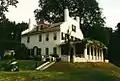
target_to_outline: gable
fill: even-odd
[[[81,39],[85,39],[84,38],[83,34],[80,28],[79,22],[78,22],[75,20],[71,18],[69,18],[69,20],[65,22],[60,25],[60,31],[67,34],[68,29],[71,34],[71,36],[73,36],[77,38],[83,40]],[[74,32],[74,30],[75,30],[75,31]]]

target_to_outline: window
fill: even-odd
[[[30,37],[28,35],[27,39],[27,43],[30,43]]]
[[[67,41],[68,37],[67,36],[69,35],[65,34],[65,41]]]
[[[72,25],[72,31],[76,32],[76,26]]]
[[[49,55],[49,49],[47,47],[46,49],[45,52],[46,50],[46,55]]]
[[[49,34],[46,34],[46,41],[49,41]]]
[[[53,38],[55,40],[57,40],[57,34],[55,32]]]
[[[39,42],[43,41],[42,40],[42,35],[40,33],[39,38]]]
[[[57,54],[57,48],[55,46],[53,49],[53,54]]]
[[[65,37],[62,31],[61,35],[61,39],[64,40],[65,38]]]
[[[73,36],[71,36],[71,41],[73,41]]]
[[[38,48],[38,55],[41,55],[41,50],[42,52],[41,48]]]
[[[39,26],[37,26],[36,29],[36,31],[39,31]]]
[[[27,55],[30,56],[30,49],[27,49]]]
[[[79,39],[75,38],[75,42],[76,41]]]

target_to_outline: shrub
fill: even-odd
[[[50,58],[46,58],[46,61],[50,61]]]
[[[27,60],[34,60],[34,57],[33,56],[29,56],[28,55]]]
[[[27,57],[27,53],[26,55],[27,46],[26,48],[25,44],[21,44],[19,48],[15,50],[15,54],[16,52],[15,57],[17,60],[25,60]]]
[[[42,56],[40,55],[36,56],[34,56],[34,60],[39,61],[43,60],[42,59]]]
[[[62,59],[58,57],[57,59],[56,57],[56,62],[62,61],[60,60]]]
[[[14,59],[14,55],[5,55],[4,58],[4,60],[10,60]]]

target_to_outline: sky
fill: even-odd
[[[35,24],[34,12],[33,12],[38,6],[38,0],[19,0],[19,3],[17,4],[17,8],[10,6],[9,8],[9,12],[6,13],[7,18],[8,18],[12,21],[16,21],[17,23],[20,22],[25,21],[23,22],[28,22],[30,18],[33,24]],[[108,27],[112,27],[114,30],[116,25],[119,21],[120,23],[120,0],[97,0],[99,3],[100,8],[102,8],[103,16],[104,16],[107,18],[105,19],[106,23],[107,28]]]

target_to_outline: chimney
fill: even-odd
[[[65,22],[68,21],[69,17],[69,11],[67,7],[65,10],[64,8],[64,20]]]
[[[29,23],[28,28],[30,32],[31,23],[31,19],[29,19]]]
[[[77,15],[76,18],[76,20],[78,24],[79,28],[80,26],[80,19]]]
[[[80,23],[80,19],[77,15],[76,17],[76,21]]]

